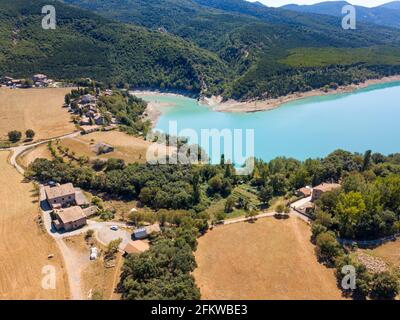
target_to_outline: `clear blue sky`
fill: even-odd
[[[320,2],[327,1],[325,0],[258,0],[258,1],[263,3],[268,6],[274,7],[278,7],[287,4],[295,3],[298,4],[312,4]],[[389,2],[393,1],[391,0],[347,0],[347,2],[357,5],[360,5],[368,7],[372,7]],[[248,1],[255,2],[255,0],[254,0],[250,0]],[[335,0],[326,0],[328,1],[333,1]]]

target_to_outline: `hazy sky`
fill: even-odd
[[[258,0],[258,1],[263,3],[268,6],[274,7],[278,7],[283,5],[292,3],[301,4],[312,4],[325,1],[335,1],[333,0]],[[379,5],[385,3],[393,1],[391,0],[347,0],[347,2],[358,5],[366,6],[367,7],[371,7]],[[250,0],[249,1],[253,2],[256,0]]]

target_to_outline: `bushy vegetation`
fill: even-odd
[[[191,273],[196,268],[196,262],[193,253],[197,246],[197,238],[199,231],[194,220],[186,216],[179,224],[169,228],[162,234],[156,237],[152,242],[150,250],[139,255],[133,254],[129,255],[125,261],[120,283],[119,290],[122,294],[123,299],[132,300],[191,300],[200,299],[200,292]]]

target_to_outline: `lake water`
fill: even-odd
[[[386,154],[400,152],[400,82],[374,85],[351,93],[339,94],[308,98],[285,104],[275,110],[253,113],[226,113],[214,112],[208,107],[200,104],[195,100],[190,98],[162,95],[150,95],[142,96],[145,100],[172,103],[174,107],[164,107],[162,115],[157,123],[156,128],[168,132],[170,121],[177,121],[178,132],[187,128],[193,129],[200,135],[200,129],[254,129],[254,152],[256,157],[267,161],[278,156],[293,157],[300,160],[311,158],[322,157],[339,148],[354,152],[362,153],[369,149]],[[218,161],[214,156],[213,162]]]

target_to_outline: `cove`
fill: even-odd
[[[179,130],[190,128],[200,133],[201,129],[249,129],[254,129],[255,140],[254,145],[255,156],[267,161],[279,156],[291,157],[301,160],[323,157],[337,149],[363,153],[368,149],[385,154],[400,152],[400,82],[377,84],[353,92],[306,98],[285,104],[274,110],[254,113],[226,113],[214,112],[207,106],[199,104],[196,100],[185,97],[153,94],[140,96],[147,101],[154,101],[173,104],[173,106],[161,108],[162,114],[154,128],[168,131],[169,121],[176,121]],[[213,163],[219,160],[213,158]]]

